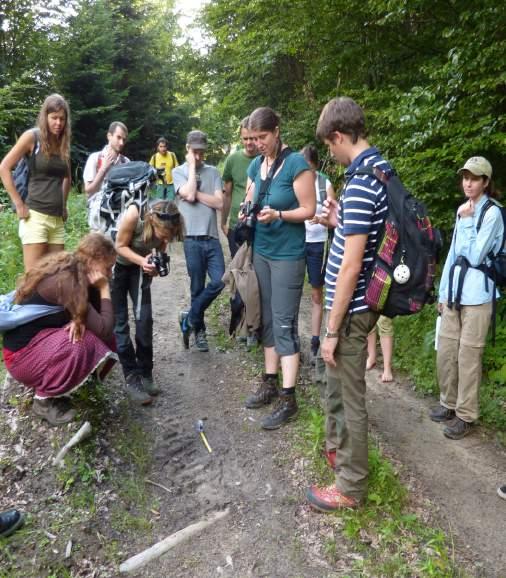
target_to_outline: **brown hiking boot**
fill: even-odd
[[[261,428],[269,430],[278,429],[282,425],[293,418],[296,414],[298,410],[295,394],[285,394],[282,390],[278,401],[272,413],[261,421]]]
[[[76,411],[70,408],[68,400],[57,398],[37,399],[36,397],[33,402],[32,410],[34,414],[40,418],[46,420],[51,426],[58,426],[63,425],[72,421],[76,415]]]
[[[246,399],[245,407],[249,409],[256,409],[271,403],[273,399],[279,395],[278,386],[278,377],[269,376],[263,373],[262,377],[262,381],[255,392]]]

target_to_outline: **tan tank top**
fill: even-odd
[[[40,147],[35,156],[33,168],[30,172],[28,187],[27,206],[36,211],[47,215],[59,217],[63,216],[63,191],[62,187],[63,181],[68,173],[68,164],[57,155],[45,156]]]

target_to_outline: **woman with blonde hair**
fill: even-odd
[[[144,215],[136,203],[130,205],[120,222],[116,240],[117,260],[112,281],[112,298],[116,322],[114,330],[117,342],[118,352],[126,383],[126,392],[132,400],[143,405],[151,403],[153,396],[158,394],[159,390],[153,381],[153,324],[150,289],[153,276],[168,273],[169,259],[165,252],[168,243],[183,238],[183,225],[175,202],[158,200],[150,205]],[[128,294],[132,300],[135,320],[135,348],[130,336],[128,309]]]
[[[116,359],[113,332],[114,321],[109,286],[109,281],[116,256],[112,242],[99,233],[91,233],[83,238],[75,252],[62,252],[45,256],[29,271],[22,277],[16,293],[16,302],[23,305],[34,304],[53,306],[54,312],[19,326],[5,333],[3,340],[3,355],[6,368],[15,379],[35,391],[33,413],[55,426],[71,421],[75,413],[69,406],[65,397],[75,390],[96,370],[98,378],[103,378],[112,366],[112,361]]]
[[[0,163],[0,177],[15,207],[19,221],[19,235],[22,243],[25,271],[30,271],[45,254],[64,250],[64,222],[67,217],[66,204],[71,182],[70,169],[70,145],[71,135],[69,106],[63,97],[57,94],[52,94],[46,98],[40,110],[35,128],[25,131]],[[24,156],[28,159],[29,172],[28,195],[24,200],[16,188],[11,171]]]

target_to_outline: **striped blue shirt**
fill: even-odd
[[[374,146],[364,151],[356,157],[345,173],[346,183],[341,196],[338,213],[337,225],[328,258],[325,281],[326,291],[326,309],[331,309],[334,297],[336,281],[341,265],[344,252],[345,237],[349,235],[368,234],[360,275],[348,310],[353,313],[367,311],[368,308],[364,301],[365,293],[365,272],[372,262],[375,254],[378,232],[387,215],[387,199],[386,190],[383,184],[375,178],[368,175],[361,175],[351,176],[359,167],[368,166],[374,166],[387,173],[391,172],[392,168],[381,156]]]

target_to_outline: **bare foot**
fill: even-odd
[[[368,357],[366,365],[366,370],[368,371],[372,369],[376,366],[376,360]]]
[[[388,382],[392,382],[393,380],[393,376],[391,370],[384,369],[382,376],[381,381],[385,383]]]

